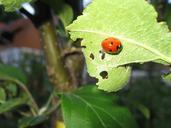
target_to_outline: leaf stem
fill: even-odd
[[[18,80],[8,77],[1,77],[0,80],[10,81],[15,83],[21,87],[21,89],[23,89],[27,95],[30,100],[29,106],[30,106],[31,111],[34,116],[37,116],[38,114],[39,109],[37,104],[32,95],[29,91],[25,84],[21,82]]]
[[[62,101],[58,101],[55,105],[54,103],[54,106],[50,107],[52,108],[48,110],[50,111],[45,112],[45,115],[49,115],[50,114],[54,111],[60,106],[61,102]]]

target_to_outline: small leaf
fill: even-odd
[[[0,105],[0,114],[5,113],[5,112],[13,110],[14,108],[20,105],[26,104],[28,101],[28,99],[26,98],[14,98],[16,99],[12,99],[5,102],[1,104]]]
[[[104,90],[108,90],[109,86],[115,90],[112,91],[116,91],[119,88],[123,87],[124,82],[116,85],[119,87],[114,87],[117,80],[111,77],[115,78],[118,74],[114,73],[117,67],[118,67],[132,63],[143,63],[151,61],[160,63],[165,64],[171,64],[171,34],[168,29],[165,23],[157,23],[157,14],[152,6],[148,4],[146,0],[124,0],[124,2],[121,0],[93,0],[84,11],[82,16],[80,16],[70,25],[66,28],[70,31],[71,37],[74,40],[79,39],[83,39],[81,43],[85,48],[83,51],[86,59],[88,70],[91,76],[99,78],[99,73],[103,70],[109,72],[107,73],[114,72],[110,74],[111,78],[112,79],[108,79],[108,86],[103,87]],[[101,42],[108,37],[112,37],[116,38],[121,41],[123,47],[120,53],[115,55],[107,54],[106,53],[104,57],[99,51],[103,48],[101,46]],[[104,86],[100,83],[105,83],[106,79],[99,79],[99,86]],[[120,78],[123,79],[124,75],[120,75]],[[127,72],[122,69],[122,72]],[[93,60],[91,57],[93,54]]]
[[[0,64],[0,79],[1,77],[5,78],[3,77],[8,77],[19,80],[20,81],[21,81],[26,84],[27,82],[27,78],[23,72],[19,69],[15,67],[10,66],[2,64]]]
[[[29,2],[32,0],[0,0],[0,5],[3,5],[5,7],[5,11],[15,11],[15,10],[20,8],[23,3]]]
[[[6,93],[4,89],[0,87],[0,104],[5,102],[6,98]]]
[[[7,89],[8,95],[10,95],[12,97],[16,96],[17,94],[18,89],[17,91],[17,85],[14,83],[10,82],[6,84],[8,85],[5,86],[6,91]]]
[[[38,116],[36,117],[25,117],[21,119],[20,119],[18,124],[19,128],[27,128],[32,126],[36,126],[36,125],[40,124],[46,120],[47,120],[47,117],[43,116]]]
[[[127,108],[119,106],[116,101],[117,98],[111,94],[106,93],[102,91],[96,90],[98,89],[94,86],[86,86],[72,93],[63,94],[62,97],[62,109],[64,120],[66,127],[67,128],[115,128],[113,127],[120,128],[137,128],[135,121]]]
[[[62,22],[64,26],[65,27],[71,23],[73,19],[73,11],[71,6],[67,4],[63,4],[61,10],[59,10],[58,15]]]
[[[171,83],[171,74],[167,74],[169,75],[162,75],[162,79],[165,81],[169,83]]]
[[[135,102],[131,103],[135,106],[133,107],[136,108],[143,114],[146,119],[149,119],[150,117],[150,110],[145,106],[141,103],[137,102]]]

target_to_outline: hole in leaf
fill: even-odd
[[[101,58],[102,60],[105,59],[105,53],[102,53]]]
[[[99,50],[99,53],[103,53],[102,50]]]
[[[81,48],[86,48],[86,46],[81,46]]]
[[[91,52],[90,57],[93,61],[94,60],[94,56]]]
[[[102,79],[108,79],[108,72],[107,71],[104,71],[100,72],[100,74],[101,78],[102,76]]]

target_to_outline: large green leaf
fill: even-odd
[[[64,120],[66,127],[67,128],[118,128],[137,128],[135,121],[127,108],[123,107],[117,105],[117,97],[113,96],[112,94],[108,94],[102,91],[96,90],[98,89],[94,86],[85,86],[85,87],[78,90],[72,93],[63,94],[62,97],[62,109]]]
[[[20,8],[23,3],[29,2],[32,0],[0,0],[0,5],[3,5],[5,7],[5,11],[14,11],[19,8]]]
[[[0,64],[0,79],[1,77],[5,78],[3,77],[8,77],[19,80],[20,81],[21,81],[26,84],[27,82],[27,78],[25,74],[19,69],[15,67],[10,66],[2,64]]]
[[[88,72],[93,76],[99,78],[99,74],[102,68],[104,70],[108,69],[108,73],[111,78],[108,86],[112,87],[110,88],[106,89],[104,85],[99,84],[100,88],[110,91],[116,91],[114,85],[120,80],[115,78],[118,72],[114,73],[115,67],[116,67],[132,63],[142,63],[152,61],[164,64],[171,64],[171,35],[165,23],[157,23],[157,14],[152,6],[148,4],[145,0],[93,0],[93,2],[84,10],[83,15],[78,17],[76,21],[75,21],[69,26],[67,28],[70,32],[72,40],[76,40],[78,38],[83,38],[82,45],[87,47],[83,51],[86,58],[87,63],[88,67]],[[123,49],[120,53],[116,55],[107,54],[103,60],[101,53],[98,52],[101,50],[101,43],[104,39],[110,37],[114,37],[118,39],[122,42]],[[102,78],[99,83],[103,83],[104,83]],[[126,69],[122,69],[122,72],[126,72]],[[125,77],[123,74],[120,78]]]

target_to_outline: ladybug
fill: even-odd
[[[113,37],[108,37],[110,38],[105,38],[107,39],[103,40],[101,44],[103,51],[109,54],[116,54],[120,52],[122,47],[121,41]]]

